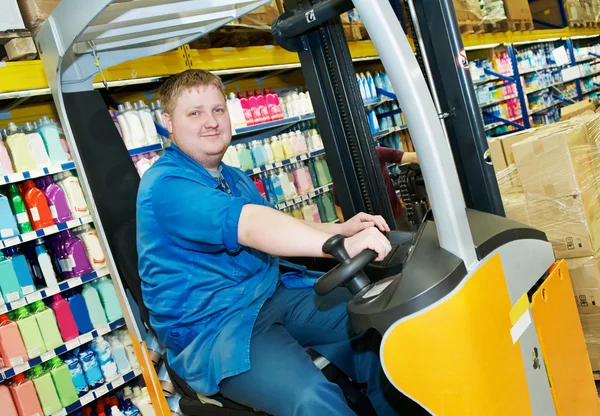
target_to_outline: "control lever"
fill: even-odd
[[[315,284],[315,292],[321,296],[329,293],[339,286],[346,286],[354,296],[371,283],[369,279],[363,270],[368,264],[377,258],[377,252],[370,250],[365,250],[353,258],[350,257],[344,246],[345,238],[341,235],[335,235],[325,242],[322,249],[324,253],[332,255],[340,263],[332,269],[319,278]]]

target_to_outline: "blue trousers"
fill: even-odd
[[[267,414],[279,416],[355,415],[348,406],[341,390],[336,384],[329,382],[305,352],[304,347],[309,347],[318,352],[340,368],[353,380],[359,383],[367,383],[367,394],[378,415],[400,415],[394,392],[388,393],[393,389],[383,374],[378,357],[378,345],[367,346],[352,336],[346,309],[346,304],[351,297],[346,289],[337,289],[328,296],[320,297],[315,294],[313,289],[287,289],[280,283],[275,294],[265,303],[258,316],[254,327],[250,348],[251,369],[247,372],[224,380],[220,383],[221,392],[225,397]]]

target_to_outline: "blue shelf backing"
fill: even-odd
[[[302,121],[312,119],[315,117],[313,113],[303,115],[291,117],[280,120],[273,121],[259,124],[251,126],[238,128],[234,130],[233,136],[251,133],[292,124]]]
[[[149,146],[145,146],[128,150],[130,156],[134,156],[137,155],[154,151],[159,151],[163,149],[163,145],[160,143],[156,144],[150,145]]]
[[[88,215],[83,217],[75,219],[62,223],[57,224],[37,230],[25,233],[20,235],[7,238],[0,241],[0,248],[7,248],[50,235],[85,224],[93,222],[91,215]]]
[[[274,169],[279,168],[298,162],[312,158],[320,155],[325,154],[325,150],[321,149],[313,152],[298,156],[288,159],[272,163],[270,163],[251,169],[245,170],[245,173],[249,175],[253,175],[268,171]]]
[[[0,185],[2,185],[20,182],[28,179],[32,179],[54,174],[69,170],[75,169],[74,162],[68,162],[58,165],[54,165],[49,167],[41,168],[29,171],[19,172],[14,173],[7,175],[0,176]]]

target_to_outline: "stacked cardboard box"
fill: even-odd
[[[528,224],[545,232],[553,247],[557,259],[566,259],[569,268],[577,305],[579,310],[593,369],[600,371],[600,182],[600,115],[589,111],[559,123],[498,138],[502,146],[502,153],[495,149],[494,154],[503,154],[507,168],[497,173],[507,217]]]

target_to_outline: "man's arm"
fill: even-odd
[[[359,213],[342,224],[324,223],[320,223],[307,221],[303,221],[305,224],[322,231],[332,234],[340,234],[346,237],[350,237],[367,228],[375,226],[377,228],[382,232],[388,232],[390,229],[384,218],[378,215],[376,216],[364,213]]]
[[[378,160],[384,163],[397,163],[401,164],[408,163],[418,163],[417,153],[413,152],[404,152],[399,150],[377,146],[376,149]]]
[[[257,249],[277,256],[296,257],[323,257],[322,246],[334,233],[319,229],[278,211],[263,206],[248,204],[242,208],[238,224],[238,240],[239,244]],[[350,256],[354,256],[366,249],[375,250],[379,255],[377,260],[382,260],[391,251],[391,246],[388,240],[376,227],[371,226],[346,239],[345,246]],[[337,227],[332,230],[337,233]]]

